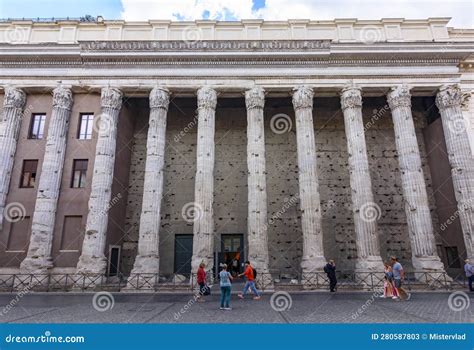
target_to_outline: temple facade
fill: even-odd
[[[328,259],[334,259],[340,271],[380,271],[390,256],[396,255],[408,271],[447,272],[455,278],[467,257],[474,259],[474,98],[474,30],[448,27],[449,18],[431,18],[423,20],[385,19],[373,21],[338,19],[331,21],[288,20],[283,22],[256,20],[175,22],[163,21],[129,22],[97,19],[93,21],[66,20],[46,21],[14,20],[0,22],[0,103],[3,107],[0,130],[0,274],[28,274],[71,273],[133,276],[138,274],[187,275],[204,261],[209,269],[225,261],[238,271],[243,261],[249,259],[260,272],[288,279],[320,271]]]

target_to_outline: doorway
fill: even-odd
[[[191,265],[193,250],[193,234],[180,234],[175,236],[175,246],[174,273],[183,275],[189,277],[191,273]]]
[[[219,264],[224,263],[228,265],[228,269],[234,277],[238,274],[242,272],[242,264],[244,261],[244,234],[221,234],[221,252],[219,255]]]

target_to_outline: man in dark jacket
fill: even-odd
[[[324,268],[324,272],[327,274],[329,281],[330,292],[334,293],[337,290],[335,290],[337,282],[336,275],[336,266],[334,260],[329,260],[329,262],[327,264]]]

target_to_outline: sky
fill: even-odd
[[[430,17],[453,17],[448,26],[474,28],[474,0],[331,0],[151,0],[0,0],[0,18],[23,18],[80,17],[88,14],[94,16],[100,15],[107,19],[144,20],[153,19],[166,19],[178,21],[202,19],[225,20],[235,20],[257,18],[261,18],[265,20],[275,20],[298,19],[325,20],[337,18],[348,18],[369,19],[392,18],[424,19]]]

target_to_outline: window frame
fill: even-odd
[[[72,173],[70,185],[70,188],[77,189],[81,189],[86,187],[87,172],[89,167],[89,160],[87,159],[73,159],[72,169]],[[80,162],[84,162],[87,164],[86,165],[85,169],[81,168],[80,169],[75,166]],[[80,173],[78,181],[78,186],[75,186],[76,172],[80,172]],[[81,186],[79,186],[83,183],[85,185]]]
[[[36,178],[38,171],[38,162],[40,162],[36,159],[24,159],[22,163],[22,169],[20,179],[19,188],[28,189],[35,188],[36,184]],[[28,180],[28,186],[24,186],[25,172],[25,166],[27,162],[36,162],[36,167],[34,171],[35,176],[34,177],[32,176],[33,172],[33,171],[28,172],[29,175]],[[34,181],[33,185],[31,185],[31,180],[33,177]]]
[[[76,137],[79,140],[83,141],[92,140],[93,136],[93,125],[95,117],[94,113],[89,113],[85,112],[79,114],[79,119]],[[88,117],[86,120],[86,129],[85,137],[81,138],[82,133],[81,132],[83,121],[83,117],[86,117],[84,116],[91,117],[93,118],[90,121]],[[86,137],[89,136],[87,132],[89,128],[89,124],[90,125],[90,137]]]
[[[45,133],[45,129],[47,114],[45,113],[33,113],[31,116],[29,129],[28,132],[28,139],[35,140],[40,140],[44,139]],[[37,130],[36,129],[37,134],[34,133],[36,119],[37,117],[41,117],[40,118]],[[42,129],[41,134],[40,133],[40,129],[41,131]]]

